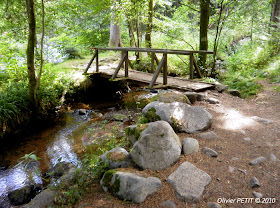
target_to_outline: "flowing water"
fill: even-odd
[[[0,207],[11,207],[8,197],[8,193],[12,191],[31,184],[43,184],[42,175],[47,169],[54,166],[59,162],[70,162],[79,167],[79,158],[77,154],[78,148],[74,149],[81,144],[80,139],[87,126],[92,125],[91,116],[91,111],[87,111],[86,115],[79,115],[79,111],[66,112],[64,124],[47,129],[24,143],[14,149],[7,151],[4,157],[12,162],[12,167],[6,170],[0,170]],[[19,158],[29,153],[34,152],[35,155],[40,158],[38,162],[22,163],[19,165],[15,165],[19,162]]]

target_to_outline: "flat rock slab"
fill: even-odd
[[[142,111],[143,115],[150,121],[162,120],[166,121],[176,130],[183,132],[190,133],[194,133],[208,129],[212,123],[212,115],[205,109],[201,107],[197,106],[191,106],[185,103],[174,102],[172,103],[164,103],[156,101],[148,104]]]
[[[190,203],[199,202],[200,199],[204,191],[205,187],[206,186],[210,183],[211,179],[211,177],[205,172],[199,169],[195,166],[189,162],[185,162],[179,166],[167,179],[167,181],[171,184],[175,191],[176,195],[179,200],[184,201]]]
[[[252,118],[252,119],[258,122],[266,125],[274,123],[273,122],[273,121],[268,119],[257,117],[259,116],[254,116],[250,118]]]
[[[154,177],[150,177],[146,178],[136,174],[127,172],[113,171],[111,170],[106,172],[100,182],[100,184],[104,191],[108,191],[114,195],[122,199],[129,200],[136,203],[141,203],[145,200],[148,195],[150,195],[160,189],[162,185],[161,181],[158,178]]]

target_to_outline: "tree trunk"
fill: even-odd
[[[37,80],[37,86],[38,90],[40,86],[41,74],[42,76],[43,60],[43,49],[44,43],[43,45],[44,40],[45,30],[45,22],[44,20],[45,16],[44,1],[45,0],[41,0],[42,10],[42,33],[41,42],[40,57],[40,67],[39,74]]]
[[[150,48],[152,47],[151,38],[152,29],[153,19],[153,0],[149,0],[149,4],[148,19],[148,23],[146,27],[146,34],[145,36],[146,48]]]
[[[130,47],[135,47],[136,43],[135,36],[134,35],[134,31],[133,24],[131,19],[128,19],[128,25],[130,40]]]
[[[271,15],[271,21],[273,25],[274,27],[278,27],[274,24],[273,23],[279,23],[280,21],[280,0],[274,0],[273,7]]]
[[[119,18],[114,16],[116,15],[114,13],[112,10],[111,22],[110,27],[110,34],[109,47],[120,47],[122,46],[121,35],[121,31],[119,22]]]
[[[26,0],[26,5],[28,18],[29,32],[28,38],[27,53],[27,65],[28,69],[29,89],[29,96],[31,104],[35,111],[35,109],[37,109],[36,88],[37,81],[36,80],[36,75],[34,59],[34,50],[36,43],[36,27],[35,12],[35,8],[34,1],[32,0]]]
[[[199,50],[208,50],[208,27],[209,23],[210,7],[210,0],[200,0],[200,43]],[[200,62],[205,69],[206,59],[206,54],[204,55],[200,55]]]

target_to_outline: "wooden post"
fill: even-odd
[[[91,65],[97,55],[98,50],[96,50],[92,58],[88,64],[85,70],[84,69],[84,73],[88,73],[87,72]]]
[[[162,60],[160,62],[157,68],[156,72],[155,72],[150,84],[149,85],[149,86],[151,89],[154,85],[156,81],[156,79],[157,79],[163,65],[165,60],[166,54],[163,54]]]
[[[119,64],[111,78],[111,79],[115,79],[118,73],[124,62],[126,58],[126,54],[127,55],[125,52]]]
[[[128,63],[129,65],[128,60],[128,51],[125,52],[125,58],[126,56],[125,61],[125,77],[128,77]]]
[[[151,63],[151,73],[154,73],[154,65],[155,57],[155,53],[151,53],[151,58],[152,56]]]
[[[202,75],[199,68],[195,58],[193,56],[194,65],[200,79],[201,77],[202,79]]]
[[[163,85],[167,85],[167,54],[164,54],[164,58],[163,71]]]
[[[193,62],[194,56],[193,58],[193,53],[191,53],[190,56],[190,79],[193,80],[193,64],[194,60]]]
[[[98,49],[96,49],[96,71],[98,74],[99,70],[99,64],[98,53]]]

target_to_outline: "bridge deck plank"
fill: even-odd
[[[176,89],[192,91],[202,91],[208,89],[215,87],[211,84],[205,83],[203,82],[190,80],[182,78],[168,76],[168,86],[169,86]],[[132,70],[130,68],[129,73],[129,79],[135,80],[141,82],[149,84],[152,80],[153,74],[149,73]],[[115,71],[115,67],[114,66],[110,67],[106,66],[99,66],[99,72],[102,73],[109,75],[113,75]],[[163,76],[161,75],[160,74],[155,84],[156,85],[163,85]],[[120,78],[124,78],[125,76],[125,72],[122,68],[118,73],[117,77]],[[88,72],[88,74],[90,74],[95,73],[95,69],[91,68]]]

